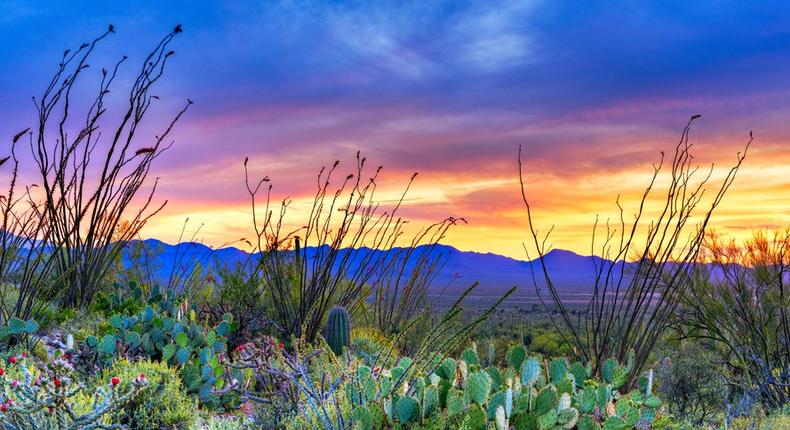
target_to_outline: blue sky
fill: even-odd
[[[75,47],[114,23],[118,33],[102,46],[93,62],[105,64],[125,53],[134,62],[177,22],[186,30],[173,47],[178,52],[159,91],[165,101],[163,114],[188,97],[197,102],[176,132],[177,143],[158,168],[163,179],[162,196],[173,202],[154,233],[193,212],[210,221],[220,216],[214,209],[244,206],[238,161],[249,155],[261,173],[269,174],[286,194],[298,196],[308,190],[316,168],[336,158],[349,159],[358,149],[388,168],[394,183],[419,169],[426,184],[417,190],[411,214],[418,219],[436,219],[448,214],[470,217],[469,244],[458,238],[458,245],[515,254],[520,246],[511,227],[524,225],[513,183],[515,147],[525,145],[533,177],[548,194],[536,198],[567,231],[571,249],[595,207],[609,207],[617,187],[583,188],[603,177],[633,193],[641,184],[620,184],[612,179],[648,168],[660,150],[670,147],[690,114],[704,114],[695,132],[700,139],[700,160],[730,163],[752,128],[759,137],[743,189],[723,216],[722,226],[785,225],[790,206],[771,206],[771,213],[739,214],[738,207],[752,206],[748,196],[787,194],[788,130],[790,83],[790,4],[778,2],[616,2],[482,1],[460,2],[184,2],[0,2],[0,96],[3,102],[0,132],[8,137],[34,120],[30,96],[40,92],[64,48]],[[242,227],[230,222],[207,233],[216,236]],[[574,190],[585,194],[584,202],[568,206]],[[493,238],[490,244],[478,244],[480,235]]]

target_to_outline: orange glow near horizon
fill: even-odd
[[[473,171],[462,175],[421,172],[408,194],[401,214],[410,220],[412,229],[437,221],[446,216],[464,217],[469,223],[452,228],[442,243],[467,251],[496,253],[518,259],[528,259],[522,245],[529,239],[525,210],[521,202],[514,158],[509,169],[496,178],[487,173],[476,178]],[[627,219],[636,211],[640,196],[649,180],[652,160],[626,169],[586,172],[579,169],[574,176],[530,171],[530,161],[525,158],[526,189],[534,209],[535,220],[542,232],[554,226],[550,241],[553,248],[567,249],[583,255],[591,255],[590,240],[592,227],[597,215],[602,226],[608,217],[614,223],[618,216],[615,200],[619,194]],[[711,227],[719,234],[741,240],[751,237],[754,230],[773,230],[790,225],[790,176],[785,166],[790,165],[790,153],[778,145],[761,145],[755,141],[734,184],[712,218]],[[240,188],[233,193],[239,198],[222,204],[194,201],[174,201],[142,231],[142,237],[154,237],[171,243],[177,241],[184,222],[188,218],[185,240],[202,224],[197,239],[211,246],[231,245],[243,248],[247,246],[238,240],[252,236],[249,202],[243,197],[243,185],[237,180]],[[713,193],[734,160],[738,147],[731,145],[714,155],[718,160],[707,193]],[[286,218],[292,227],[303,221],[313,195],[309,191],[289,196],[293,201]],[[404,183],[395,177],[407,177],[406,173],[385,174],[377,197],[386,203],[396,199]],[[646,214],[652,214],[664,191],[665,177],[659,178]],[[707,156],[701,157],[699,177],[708,166]],[[278,181],[273,178],[275,202],[283,196],[277,193]],[[707,198],[699,207],[698,213],[710,204]]]

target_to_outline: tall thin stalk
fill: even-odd
[[[138,193],[145,185],[152,163],[173,144],[168,138],[175,124],[191,104],[189,100],[158,135],[149,138],[139,136],[150,107],[160,98],[152,93],[154,86],[163,76],[166,64],[174,52],[168,46],[182,29],[178,25],[160,41],[145,59],[133,83],[117,121],[107,120],[109,94],[126,56],[108,70],[102,68],[99,86],[83,117],[76,110],[79,78],[90,67],[88,62],[98,45],[115,31],[112,25],[102,35],[72,51],[65,51],[51,80],[40,97],[33,99],[38,113],[37,126],[29,134],[30,143],[45,199],[43,210],[51,226],[52,242],[58,245],[55,269],[58,290],[62,291],[61,304],[67,306],[86,306],[101,288],[114,261],[128,241],[135,236],[151,217],[160,211],[164,205],[151,206],[157,182],[153,182],[150,191],[139,200]],[[128,220],[127,227],[119,231],[121,220]]]
[[[527,195],[527,185],[524,181],[521,153],[519,149],[519,176],[523,201],[526,207],[531,240],[539,258],[539,270],[533,272],[532,281],[543,304],[548,308],[538,284],[542,280],[559,315],[559,321],[551,321],[580,358],[593,364],[595,373],[599,373],[604,360],[611,357],[625,363],[629,354],[634,353],[633,378],[641,373],[657,341],[669,326],[693,277],[694,267],[711,217],[734,180],[747,152],[738,153],[736,163],[728,172],[707,208],[699,209],[714,167],[698,180],[689,141],[690,126],[699,115],[692,117],[684,128],[669,165],[669,182],[658,200],[661,204],[658,214],[651,220],[645,212],[665,163],[663,151],[659,164],[653,166],[653,175],[641,198],[634,220],[627,222],[618,196],[619,221],[613,224],[608,221],[602,229],[596,219],[590,249],[601,258],[593,259],[595,275],[591,296],[584,312],[574,319],[553,281],[545,260],[549,233],[539,236]],[[597,238],[598,230],[603,230],[603,240]],[[753,142],[750,134],[746,149]]]
[[[283,336],[295,335],[311,342],[318,336],[329,308],[335,305],[343,306],[354,312],[372,293],[378,296],[374,306],[377,320],[388,327],[415,316],[435,266],[424,252],[429,252],[450,226],[460,220],[449,218],[422,230],[404,247],[400,247],[407,221],[399,216],[399,211],[416,174],[410,178],[403,192],[387,210],[375,197],[381,165],[371,173],[366,173],[366,160],[357,153],[355,172],[344,177],[334,186],[339,162],[335,162],[330,168],[322,168],[317,177],[313,201],[303,226],[293,231],[284,231],[285,219],[290,200],[286,199],[279,206],[272,202],[271,193],[272,188],[267,177],[251,183],[246,160],[244,164],[247,189],[251,203],[256,242],[253,246],[260,258],[256,264],[273,305],[274,320]],[[406,261],[415,262],[414,255],[419,266],[408,273]],[[260,194],[265,192],[265,202],[259,204]],[[420,243],[428,244],[429,248],[417,248]]]

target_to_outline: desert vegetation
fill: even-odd
[[[757,233],[745,244],[727,240],[710,231],[709,223],[746,159],[750,138],[720,182],[698,169],[690,149],[692,116],[669,158],[662,153],[640,202],[616,202],[621,217],[614,222],[596,223],[590,239],[596,276],[588,304],[570,303],[558,290],[545,260],[550,248],[529,199],[530,184],[521,179],[521,194],[529,227],[525,258],[534,258],[532,277],[483,306],[470,299],[480,286],[472,281],[443,307],[430,298],[447,287],[435,276],[446,260],[437,250],[448,231],[467,221],[451,216],[414,230],[400,214],[416,174],[407,180],[396,202],[377,198],[381,170],[359,153],[350,169],[336,161],[318,173],[308,218],[292,220],[289,200],[276,197],[275,180],[252,171],[246,158],[238,165],[249,199],[251,238],[240,240],[252,249],[241,262],[177,252],[171,270],[162,277],[156,248],[136,239],[146,222],[162,209],[149,170],[173,143],[169,136],[192,103],[187,98],[152,138],[146,122],[158,100],[154,91],[174,53],[170,45],[182,32],[177,25],[151,51],[128,86],[115,81],[127,58],[99,71],[91,64],[96,47],[115,32],[113,26],[94,40],[62,55],[52,79],[35,99],[35,124],[10,137],[10,152],[0,163],[7,186],[0,200],[0,429],[498,429],[583,429],[790,428],[790,235],[787,230]],[[522,307],[508,302],[515,288],[533,289],[541,305]],[[30,150],[34,183],[22,184],[20,152]],[[89,100],[81,79],[87,73],[98,73],[99,85]],[[524,170],[520,150],[512,173]],[[129,93],[111,99],[111,89]],[[657,204],[657,217],[645,208]]]

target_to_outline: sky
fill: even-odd
[[[541,228],[553,227],[552,246],[588,254],[593,221],[615,216],[617,195],[631,214],[661,152],[673,149],[690,115],[701,114],[690,135],[697,161],[705,169],[715,162],[714,185],[743,149],[752,130],[755,138],[738,178],[711,222],[720,234],[745,238],[755,229],[774,229],[790,225],[790,4],[778,2],[694,2],[434,1],[320,2],[316,1],[202,2],[54,1],[45,3],[0,0],[0,139],[7,139],[36,120],[31,97],[42,92],[64,48],[76,47],[114,25],[117,33],[101,45],[91,62],[106,66],[128,54],[127,82],[150,48],[177,23],[185,30],[172,45],[176,52],[156,93],[163,99],[149,119],[149,140],[188,97],[195,102],[173,133],[175,144],[155,165],[151,175],[161,177],[157,197],[169,203],[146,227],[142,235],[175,242],[186,218],[204,242],[216,245],[251,235],[249,200],[244,188],[243,159],[249,156],[251,173],[271,178],[276,198],[293,198],[292,218],[297,224],[314,190],[317,171],[338,158],[344,171],[352,172],[355,152],[362,151],[372,166],[382,165],[381,198],[388,202],[397,195],[413,172],[420,172],[401,212],[417,227],[451,216],[464,217],[469,224],[453,228],[444,242],[460,249],[526,258],[522,246],[528,232],[518,181],[517,150],[522,147],[527,192]]]

